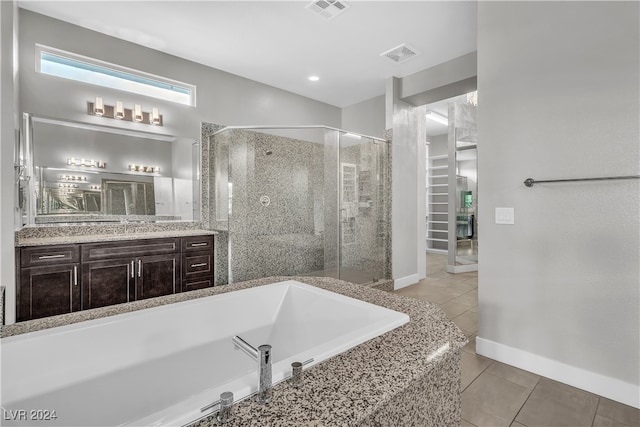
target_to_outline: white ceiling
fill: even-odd
[[[327,20],[305,8],[311,1],[99,1],[95,0],[73,1],[43,1],[19,0],[20,7],[187,59],[340,107],[344,107],[385,93],[385,80],[393,76],[402,77],[476,50],[476,1],[362,1],[346,0],[351,7],[332,20]],[[405,42],[421,53],[403,63],[396,63],[380,54]],[[318,83],[307,80],[310,75],[320,76]]]

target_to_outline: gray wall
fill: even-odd
[[[400,97],[405,101],[415,105],[423,105],[449,98],[453,96],[464,94],[476,90],[477,78],[477,52],[471,52],[430,68],[420,71],[405,77],[402,80]]]
[[[342,108],[342,128],[349,131],[375,137],[383,138],[385,129],[385,96],[383,95],[346,107]]]
[[[478,67],[479,190],[483,196],[480,204],[479,313],[478,352],[627,403],[638,406],[640,332],[639,327],[640,181],[543,184],[528,189],[521,183],[527,177],[542,179],[640,174],[639,121],[639,2],[479,2]],[[515,225],[494,225],[495,207],[515,207]]]
[[[425,221],[425,207],[426,199],[424,187],[426,127],[426,106],[416,107],[399,99],[401,80],[397,78],[391,78],[387,83],[387,123],[391,123],[392,137],[391,151],[392,167],[392,213],[391,222],[392,248],[392,275],[395,280],[395,288],[398,289],[415,283],[426,276],[425,241],[426,226]]]

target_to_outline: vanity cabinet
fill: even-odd
[[[96,243],[86,243],[71,245],[56,245],[18,248],[19,267],[18,278],[17,320],[22,321],[134,301],[213,286],[213,235],[179,237]]]
[[[24,248],[19,259],[19,267],[17,276],[18,282],[17,309],[18,321],[32,319],[73,312],[81,310],[79,267],[80,257],[78,247],[73,245],[42,246],[35,248]]]

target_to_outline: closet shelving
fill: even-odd
[[[427,221],[426,248],[427,252],[447,253],[448,249],[448,155],[436,155],[427,158],[427,174],[426,178],[427,204]]]

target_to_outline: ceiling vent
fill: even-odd
[[[385,56],[397,63],[401,63],[406,61],[419,54],[420,52],[416,49],[406,44],[402,44],[398,46],[391,49],[380,54],[380,56]]]
[[[351,6],[344,1],[334,0],[315,0],[305,7],[321,16],[327,20],[331,20]]]

